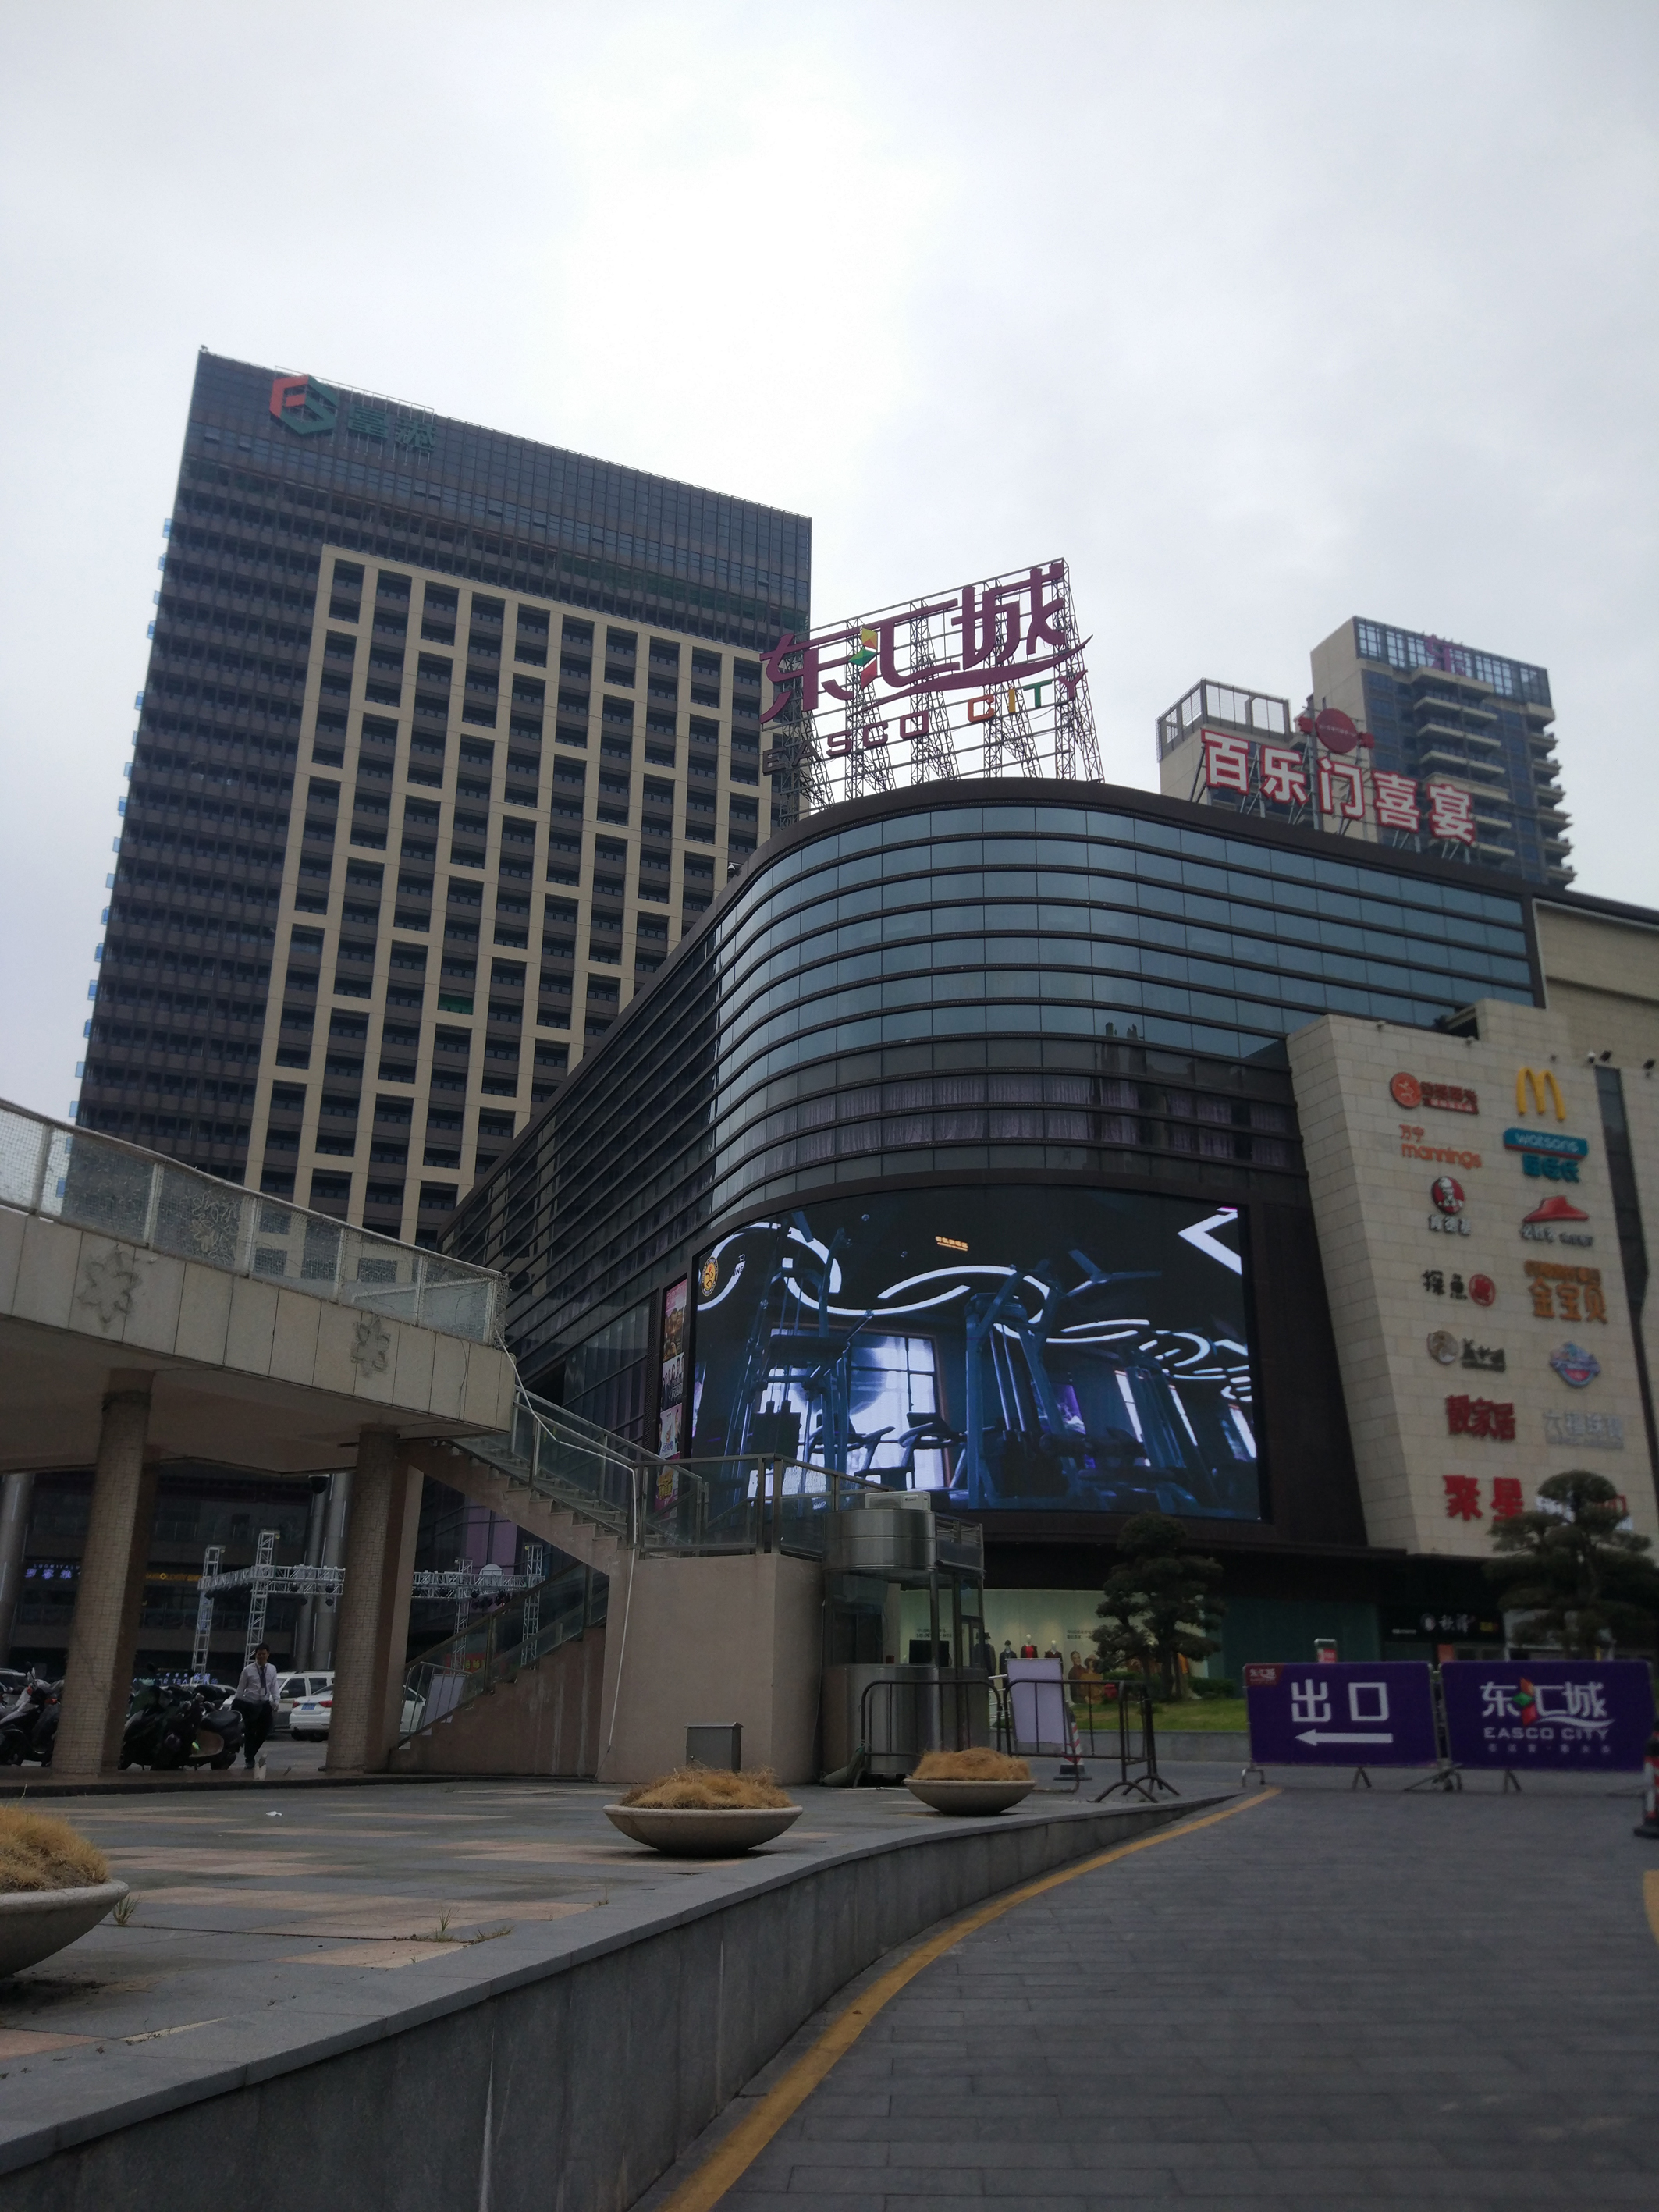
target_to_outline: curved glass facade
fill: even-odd
[[[720,1227],[825,1187],[1010,1176],[1305,1205],[1284,1036],[1324,1012],[1426,1026],[1481,996],[1534,1001],[1534,969],[1523,902],[1480,875],[1246,819],[1219,830],[1179,804],[1119,789],[998,783],[890,793],[832,810],[775,839],[459,1212],[447,1247],[510,1274],[509,1340],[532,1378],[602,1329],[633,1345],[641,1333],[617,1326]]]

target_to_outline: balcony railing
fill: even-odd
[[[0,1204],[152,1250],[482,1343],[495,1342],[502,1279],[491,1273],[264,1196],[113,1138],[70,1127],[0,1101]]]

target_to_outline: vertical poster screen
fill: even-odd
[[[682,1420],[684,1407],[688,1279],[683,1279],[668,1287],[663,1296],[659,1403],[658,1455],[672,1460],[682,1455]]]
[[[963,1508],[1130,1512],[1157,1508],[1175,1514],[1256,1520],[1261,1510],[1238,1216],[1234,1210],[1139,1193],[1014,1187],[915,1191],[814,1203],[746,1224],[702,1255],[696,1270],[692,1452],[700,1459],[746,1451],[784,1417],[799,1439],[795,1455],[809,1466],[872,1478],[896,1490],[937,1489]]]

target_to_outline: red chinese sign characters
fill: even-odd
[[[883,696],[926,702],[954,691],[982,691],[1014,682],[1041,708],[1043,690],[1074,686],[1083,679],[1079,657],[1087,641],[1074,641],[1067,635],[1065,564],[1056,561],[1017,576],[966,585],[958,594],[896,611],[803,641],[788,632],[762,661],[775,695],[760,719],[765,724],[783,716],[793,698],[803,716],[819,711],[822,694],[841,703],[879,686]],[[951,653],[933,653],[934,617],[946,617]],[[920,629],[929,647],[918,666],[914,647]]]
[[[1425,835],[1438,842],[1473,845],[1477,842],[1472,793],[1443,780],[1430,779],[1422,787],[1406,775],[1365,767],[1357,757],[1331,757],[1322,750],[1311,772],[1308,754],[1297,747],[1257,741],[1243,735],[1206,728],[1200,732],[1204,756],[1203,784],[1207,790],[1261,796],[1282,806],[1306,806],[1316,792],[1319,817],[1332,823],[1373,821],[1379,827]],[[1362,732],[1352,741],[1363,747],[1372,741]]]
[[[1512,1402],[1498,1402],[1458,1395],[1447,1396],[1445,1403],[1449,1434],[1513,1442],[1516,1436],[1515,1408]]]
[[[1468,1522],[1485,1518],[1480,1499],[1480,1479],[1474,1476],[1449,1475],[1443,1478],[1446,1517]],[[1517,1477],[1498,1477],[1492,1480],[1490,1497],[1491,1518],[1496,1521],[1518,1516],[1524,1509],[1522,1483]]]

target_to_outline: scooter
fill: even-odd
[[[28,1760],[50,1761],[52,1737],[55,1735],[58,1686],[31,1675],[16,1698],[0,1712],[0,1765],[21,1765]],[[53,1723],[43,1744],[40,1729],[49,1708],[53,1715]]]
[[[221,1703],[217,1688],[144,1684],[136,1698],[125,1728],[118,1764],[123,1769],[137,1765],[161,1772],[207,1765],[218,1771],[233,1766],[243,1741],[243,1722],[228,1698]]]

